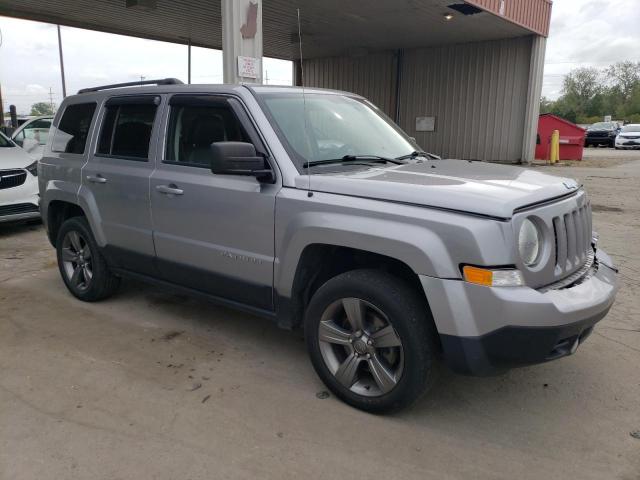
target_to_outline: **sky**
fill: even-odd
[[[548,40],[543,95],[554,100],[561,94],[563,76],[572,69],[583,66],[605,67],[614,62],[626,60],[640,61],[640,0],[555,0],[553,10],[551,32]],[[138,80],[142,76],[148,79],[154,78],[177,77],[187,82],[187,50],[186,46],[71,28],[62,26],[62,33],[68,94],[88,86]],[[57,47],[57,33],[54,25],[0,17],[0,83],[5,106],[15,103],[19,113],[28,113],[32,104],[40,101],[60,103],[62,95]],[[193,47],[192,52],[192,83],[222,83],[222,55],[220,51]],[[290,85],[292,81],[292,68],[290,62],[266,58],[263,65],[270,84]]]
[[[67,93],[72,94],[84,87],[140,80],[141,76],[150,79],[176,77],[187,83],[187,46],[68,27],[61,27]],[[0,83],[6,112],[9,104],[15,104],[19,114],[29,114],[32,103],[53,101],[56,106],[62,101],[62,91],[58,51],[57,29],[55,25],[28,21],[0,16],[0,30],[2,37],[0,48]],[[222,51],[192,47],[192,83],[223,83]],[[292,85],[292,62],[265,58],[263,64],[264,74],[270,84]]]
[[[619,61],[640,61],[640,0],[554,0],[551,29],[547,47],[543,95],[554,100],[561,94],[563,77],[573,69],[579,67],[593,67],[602,68]]]

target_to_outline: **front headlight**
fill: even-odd
[[[29,165],[30,166],[25,167],[26,170],[34,176],[37,176],[37,171],[38,161],[36,161]]]
[[[542,248],[542,235],[540,230],[534,222],[528,219],[526,219],[521,225],[518,237],[518,245],[519,253],[523,261],[526,266],[533,266],[538,262]]]

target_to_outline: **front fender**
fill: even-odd
[[[410,205],[401,205],[382,201],[315,192],[310,198],[305,191],[293,189],[283,189],[279,195],[276,204],[276,261],[274,273],[274,283],[279,296],[290,297],[298,264],[305,248],[314,244],[323,244],[347,247],[387,256],[402,262],[418,275],[442,278],[460,278],[460,263],[496,265],[502,264],[505,258],[505,228],[499,222]],[[492,238],[491,242],[484,242],[484,249],[477,238]]]

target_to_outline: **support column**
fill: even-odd
[[[65,77],[64,64],[62,44],[60,25],[57,25],[58,46],[59,48],[59,57],[61,76],[62,90],[63,98],[66,98],[66,81]]]
[[[524,134],[522,152],[522,162],[529,164],[533,162],[535,155],[536,140],[540,109],[540,103],[542,92],[547,38],[540,36],[535,36],[532,40],[532,44],[530,68],[528,88]]]
[[[192,47],[191,43],[191,39],[189,39],[188,44],[188,84],[191,84],[191,51]]]
[[[223,70],[224,83],[262,83],[262,67],[263,45],[262,22],[262,0],[221,0],[222,22]]]

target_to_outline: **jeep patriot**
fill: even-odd
[[[79,300],[94,302],[113,295],[124,276],[207,297],[213,301],[272,319],[285,329],[302,328],[313,367],[330,390],[348,404],[374,413],[404,408],[430,387],[439,361],[460,373],[489,376],[514,367],[555,360],[574,353],[612,306],[617,289],[616,270],[609,256],[597,246],[587,193],[575,181],[512,166],[440,158],[426,152],[368,100],[353,94],[322,89],[235,85],[185,85],[170,78],[131,88],[124,84],[86,89],[64,100],[55,118],[38,174],[42,214],[66,286]]]

